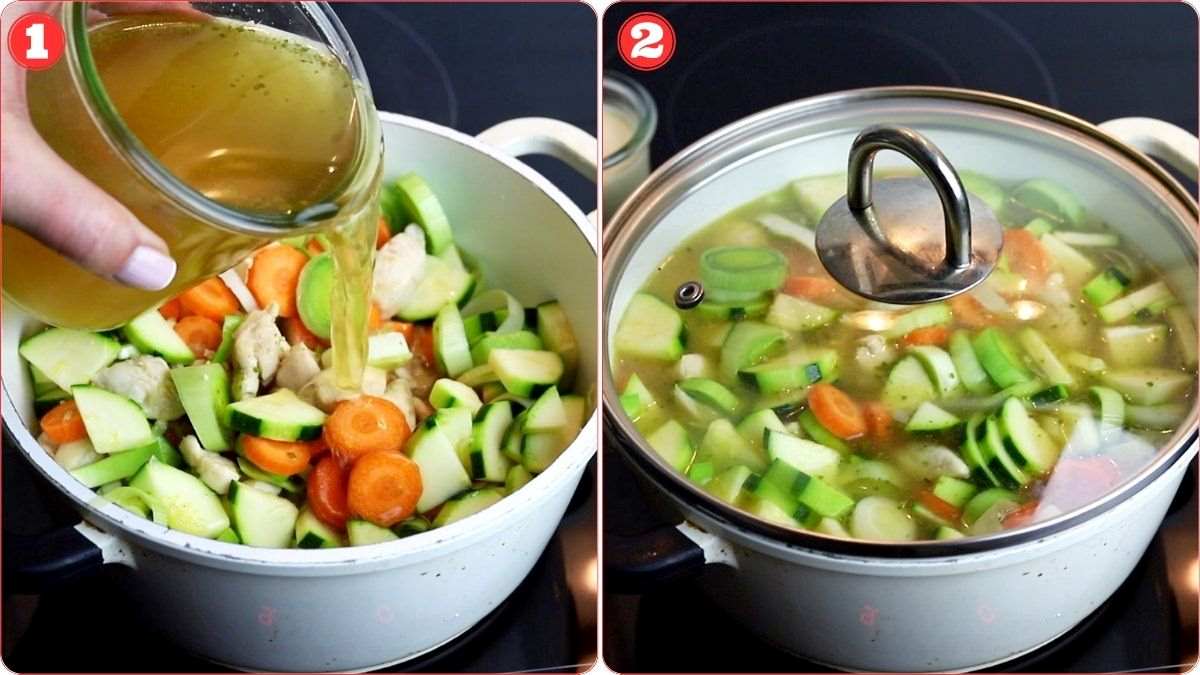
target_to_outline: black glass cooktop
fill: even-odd
[[[650,149],[655,166],[713,130],[766,108],[806,97],[859,87],[920,84],[982,89],[1040,102],[1094,122],[1126,116],[1155,117],[1197,131],[1197,24],[1195,11],[1183,4],[907,4],[810,4],[636,3],[615,4],[604,16],[604,68],[625,73],[645,86],[658,106],[659,127]],[[1196,468],[1194,463],[1168,518],[1135,571],[1115,595],[1075,630],[1035,653],[1000,666],[996,670],[1029,672],[1176,671],[1196,658],[1197,584]],[[826,671],[763,643],[707,602],[692,581],[680,581],[641,595],[605,595],[604,656],[611,669],[629,672]],[[614,37],[622,21],[638,11],[655,11],[671,21],[677,37],[676,51],[668,65],[651,73],[632,70],[616,55]],[[633,476],[613,449],[605,449],[605,531],[629,534],[646,531],[661,520],[633,483]]]

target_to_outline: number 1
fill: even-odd
[[[41,23],[37,23],[29,25],[25,30],[25,35],[30,39],[30,45],[25,54],[25,58],[33,60],[44,60],[49,58],[49,53],[45,46],[45,25]]]

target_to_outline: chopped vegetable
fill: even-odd
[[[341,402],[325,422],[324,438],[333,453],[344,465],[348,465],[364,454],[375,451],[399,452],[411,434],[411,430],[403,413],[392,401],[375,396],[362,396]]]
[[[854,400],[836,387],[826,384],[816,384],[810,388],[808,401],[814,414],[824,427],[841,439],[852,439],[864,435],[867,430],[866,420],[861,409]]]
[[[366,453],[358,458],[349,474],[347,493],[347,504],[351,513],[381,527],[390,527],[412,516],[422,492],[422,476],[417,464],[403,454],[379,450]]]
[[[307,255],[289,246],[276,245],[265,248],[256,254],[247,276],[247,285],[260,307],[266,307],[273,303],[277,305],[280,317],[293,317],[297,315],[296,301],[297,289],[301,273],[309,259]]]
[[[206,317],[217,322],[222,321],[226,315],[240,312],[240,306],[236,297],[220,279],[213,277],[189,289],[181,294],[178,299],[183,309],[188,313]]]

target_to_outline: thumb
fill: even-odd
[[[6,114],[3,119],[4,133],[0,146],[0,184],[2,188],[4,222],[21,229],[42,243],[91,271],[125,285],[147,290],[159,290],[168,286],[176,274],[176,267],[163,240],[139,222],[131,212],[60,158],[41,138],[28,120],[20,116]]]

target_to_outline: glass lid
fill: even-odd
[[[695,143],[661,168],[624,204],[605,234],[606,400],[609,435],[663,487],[719,520],[802,545],[880,555],[937,555],[1031,539],[1108,510],[1157,478],[1194,444],[1196,425],[1196,203],[1163,169],[1088,123],[1024,101],[960,89],[895,88],[854,91],[799,101],[741,120]],[[846,204],[848,155],[858,134],[881,124],[912,130],[937,147],[976,207],[999,220],[1002,237],[990,274],[967,291],[931,303],[903,305],[873,301],[847,291],[822,264],[817,227],[832,205]],[[874,156],[873,181],[908,185],[926,179],[909,157],[884,148]]]

